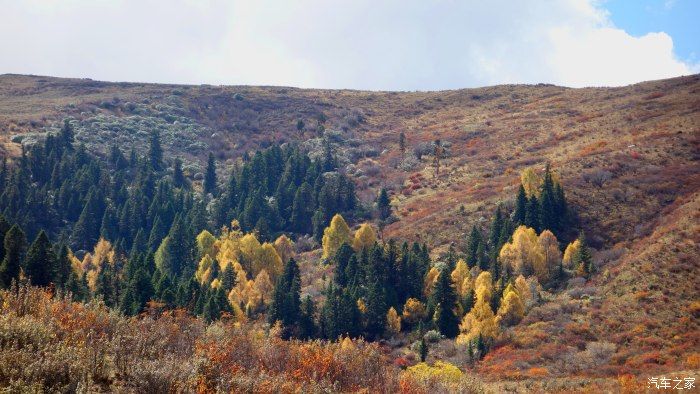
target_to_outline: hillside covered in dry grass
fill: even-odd
[[[511,208],[522,171],[530,166],[541,172],[549,162],[564,184],[577,227],[586,231],[598,272],[588,281],[572,280],[561,291],[549,293],[472,371],[501,390],[500,380],[524,380],[542,389],[571,389],[561,378],[573,376],[616,380],[621,376],[671,373],[696,375],[700,364],[700,147],[700,76],[696,75],[614,88],[572,89],[548,85],[511,85],[438,92],[374,92],[335,90],[311,90],[279,87],[155,85],[13,75],[0,75],[0,157],[18,158],[21,144],[40,139],[45,132],[58,129],[66,117],[76,123],[76,140],[105,159],[112,144],[146,150],[149,130],[159,129],[167,157],[183,157],[185,174],[199,187],[208,152],[215,152],[223,178],[241,155],[278,143],[297,141],[313,155],[321,155],[323,139],[332,142],[343,171],[354,179],[361,204],[372,204],[380,188],[389,190],[396,219],[381,230],[381,237],[427,242],[436,257],[453,245],[462,248],[473,225],[485,227],[499,203]],[[302,272],[319,277],[330,270],[309,267],[318,250],[302,259]],[[445,151],[437,173],[431,143],[439,139]],[[190,323],[203,337],[221,335]],[[406,135],[406,152],[399,150],[399,134]],[[449,355],[450,349],[438,349],[435,355]],[[307,278],[304,287],[312,287],[313,281]],[[555,386],[537,386],[548,380]]]

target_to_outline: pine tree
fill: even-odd
[[[56,260],[54,267],[53,278],[53,282],[59,287],[65,287],[73,270],[69,257],[69,250],[66,244],[62,244],[58,249]]]
[[[161,146],[160,137],[159,131],[155,130],[150,133],[150,140],[148,160],[151,167],[154,171],[161,171],[163,168],[163,150]]]
[[[268,318],[270,324],[279,320],[288,334],[294,329],[294,327],[299,321],[301,309],[300,292],[300,278],[299,269],[296,261],[292,258],[285,265],[284,271],[277,281],[274,291],[273,298]]]
[[[459,321],[454,311],[456,304],[456,296],[451,282],[450,273],[444,268],[440,273],[432,295],[432,302],[435,312],[433,318],[435,324],[439,331],[448,338],[452,338],[456,337],[459,331],[458,327]]]
[[[100,227],[103,214],[103,203],[96,188],[94,186],[88,194],[87,201],[83,208],[79,218],[74,227],[71,238],[74,245],[78,248],[83,250],[87,250],[97,243],[100,233]]]
[[[386,293],[385,289],[382,285],[379,278],[373,277],[375,278],[370,278],[371,281],[369,285],[366,304],[365,320],[366,318],[365,332],[368,338],[373,339],[379,339],[384,333],[386,325],[386,315],[388,308],[388,304],[386,298]]]
[[[377,207],[379,215],[379,219],[383,221],[389,218],[391,214],[391,209],[390,202],[386,188],[382,188],[379,195],[377,199]]]
[[[535,229],[536,233],[540,231],[540,207],[539,202],[536,196],[532,195],[528,200],[526,211],[525,220],[525,226]]]
[[[301,312],[299,320],[299,339],[310,339],[316,337],[316,327],[314,319],[315,309],[314,303],[310,295],[307,295],[303,300],[301,304]]]
[[[178,157],[174,159],[173,170],[173,186],[180,188],[187,188],[187,181],[183,172],[182,165],[182,160]]]
[[[26,246],[26,239],[23,231],[15,224],[9,229],[5,235],[3,245],[5,254],[1,264],[0,262],[0,283],[4,288],[8,288],[11,284],[12,280],[18,278],[23,260]]]
[[[30,278],[32,284],[39,286],[46,286],[50,284],[53,274],[56,257],[53,251],[51,242],[45,232],[42,229],[30,246],[25,259],[23,268],[26,276]]]
[[[526,223],[527,207],[528,199],[524,188],[521,183],[518,190],[517,198],[516,196],[515,210],[513,218],[513,222],[517,225]]]
[[[421,362],[425,362],[427,358],[429,350],[428,345],[423,335],[421,335],[421,340],[420,340],[418,349],[419,355]]]
[[[205,194],[210,193],[216,197],[217,191],[217,184],[216,165],[214,155],[210,152],[208,157],[207,166],[204,179],[203,185],[203,189]]]
[[[483,242],[481,233],[477,227],[473,224],[469,238],[467,246],[466,257],[466,262],[470,268],[479,265],[479,261],[478,254],[479,245]]]
[[[557,232],[558,222],[556,215],[556,201],[555,188],[549,164],[547,164],[545,174],[544,181],[542,187],[542,191],[539,202],[540,203],[539,222],[542,230],[548,229]]]
[[[595,267],[592,260],[592,256],[590,251],[587,245],[585,235],[582,230],[578,238],[579,243],[579,247],[576,253],[575,259],[578,263],[577,271],[581,275],[588,279],[590,278],[591,274],[595,272]]]
[[[66,148],[70,150],[73,146],[74,139],[74,135],[73,128],[69,120],[70,119],[64,119],[63,125],[60,132],[60,139],[63,143]]]
[[[165,273],[178,279],[182,274],[186,274],[188,270],[194,269],[190,266],[192,249],[190,243],[190,236],[186,230],[179,216],[177,216],[171,227],[167,237],[163,239],[159,248],[162,257],[159,268]]]
[[[401,154],[402,161],[405,155],[406,147],[406,140],[404,132],[402,131],[399,136],[399,150]]]

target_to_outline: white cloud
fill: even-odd
[[[307,87],[406,90],[446,89],[506,83],[528,83],[547,82],[570,86],[619,85],[692,73],[699,65],[683,63],[674,56],[672,38],[663,32],[634,37],[615,27],[597,0],[529,1],[383,0],[298,0],[294,1],[242,0],[233,2],[221,0],[121,1],[114,2],[67,0],[61,2],[0,0],[4,23],[0,27],[0,72],[29,73],[113,80],[164,82],[287,85]]]

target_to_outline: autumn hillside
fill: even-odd
[[[111,145],[146,153],[150,130],[159,130],[166,159],[182,158],[184,173],[198,191],[202,186],[208,153],[214,153],[222,181],[242,156],[278,143],[297,142],[312,157],[322,156],[325,143],[332,145],[342,172],[354,181],[360,205],[371,206],[381,188],[388,190],[395,218],[379,231],[382,238],[426,242],[436,258],[453,246],[462,251],[472,225],[486,229],[498,204],[512,210],[522,171],[529,167],[542,174],[548,162],[566,190],[573,225],[560,241],[572,241],[580,228],[586,232],[596,269],[589,281],[579,277],[544,295],[543,301],[505,335],[474,371],[489,380],[559,378],[574,375],[615,379],[619,376],[699,370],[700,366],[700,180],[700,75],[640,83],[626,87],[573,89],[549,85],[510,85],[436,92],[376,92],[341,90],[313,90],[283,87],[155,85],[2,74],[0,78],[0,156],[15,159],[21,154],[21,144],[29,144],[60,128],[65,118],[72,119],[76,143],[84,143],[88,151],[106,159]],[[436,161],[434,143],[439,140],[443,156]],[[399,148],[402,132],[405,137],[405,149]]]

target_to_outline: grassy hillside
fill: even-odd
[[[699,369],[700,317],[698,246],[700,242],[700,76],[696,75],[617,88],[570,89],[548,85],[511,85],[438,92],[373,92],[237,86],[193,86],[115,83],[4,74],[0,79],[0,156],[18,157],[21,144],[58,127],[66,116],[76,121],[76,140],[102,156],[115,143],[124,149],[146,150],[149,130],[160,129],[166,155],[184,157],[186,174],[197,182],[210,150],[223,163],[222,176],[243,153],[278,142],[299,141],[313,154],[320,154],[321,138],[330,139],[346,172],[355,180],[362,203],[372,202],[381,186],[390,190],[397,221],[385,227],[382,236],[426,241],[438,255],[454,241],[460,248],[473,224],[485,226],[498,203],[512,204],[521,171],[529,166],[541,170],[548,161],[560,175],[579,227],[586,230],[599,270],[590,282],[571,281],[565,291],[549,295],[506,335],[509,343],[495,348],[477,368],[477,372],[490,379],[559,378],[576,374],[611,378],[627,374],[665,373]],[[430,144],[438,138],[446,150],[437,175]],[[408,146],[403,156],[399,149],[399,133],[404,132]]]

